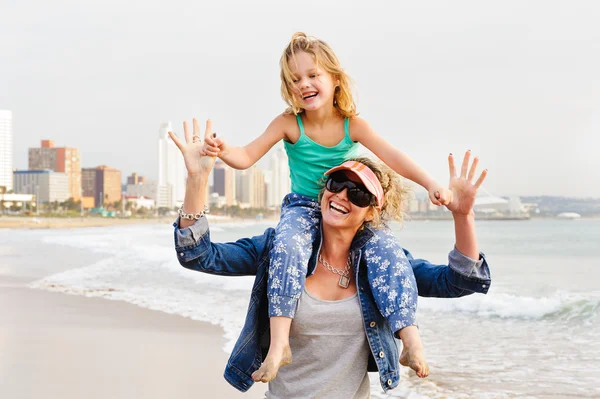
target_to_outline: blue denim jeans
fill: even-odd
[[[273,246],[270,252],[270,261],[268,279],[269,317],[277,316],[294,317],[298,301],[305,284],[308,263],[312,253],[314,242],[320,226],[321,214],[319,203],[312,198],[294,193],[290,193],[284,197],[281,209],[281,217],[276,229]]]
[[[298,301],[305,284],[308,264],[313,250],[313,245],[320,228],[321,212],[319,203],[313,199],[296,193],[290,193],[283,200],[281,218],[276,230],[273,246],[270,253],[270,259],[267,294],[269,302],[268,313],[270,317],[277,316],[294,317]],[[415,278],[410,263],[389,227],[385,226],[379,229],[373,229],[374,234],[364,247],[363,255],[367,265],[368,277],[378,309],[391,325],[393,331],[397,331],[407,326],[416,324],[417,291]]]

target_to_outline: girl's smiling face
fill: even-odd
[[[293,86],[292,91],[296,100],[302,107],[306,111],[315,111],[324,106],[328,106],[333,107],[334,103],[335,81],[333,76],[318,65],[310,54],[300,50],[289,62],[289,68],[293,75]]]

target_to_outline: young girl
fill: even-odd
[[[292,356],[289,346],[289,334],[297,303],[304,287],[308,263],[320,222],[318,194],[322,187],[322,177],[326,171],[357,155],[359,143],[363,145],[399,174],[425,188],[433,204],[446,206],[451,200],[451,192],[437,183],[417,164],[374,132],[366,121],[358,117],[350,86],[350,78],[344,71],[332,49],[324,42],[301,33],[295,33],[280,59],[281,93],[289,108],[270,123],[265,132],[245,147],[228,146],[221,138],[205,137],[203,154],[217,156],[234,169],[245,169],[251,166],[279,141],[284,140],[284,146],[289,158],[292,192],[284,198],[280,222],[277,227],[269,271],[268,293],[271,336],[269,351],[261,366],[252,376],[255,381],[268,382],[274,378],[279,368],[291,362]],[[401,363],[414,369],[419,377],[427,377],[428,369],[415,320],[417,292],[413,273],[400,246],[389,229],[375,229],[376,234],[367,245],[362,255],[367,260],[369,281],[379,309],[403,343]],[[319,254],[318,261],[321,266],[340,276],[339,285],[347,288],[350,260],[344,265],[331,265]],[[340,194],[345,188],[348,200],[360,207],[373,206],[381,208],[381,204],[363,202],[356,187],[341,187]],[[332,201],[329,208],[343,217],[349,211],[342,205],[344,201]]]

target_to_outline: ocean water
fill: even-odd
[[[383,395],[376,376],[372,375],[372,397],[380,398],[600,398],[600,220],[532,220],[528,221],[479,221],[477,227],[481,250],[487,255],[493,279],[488,295],[475,295],[458,299],[420,298],[418,314],[420,329],[431,370],[430,377],[422,380],[404,368],[400,387]],[[230,351],[244,320],[253,277],[216,277],[186,270],[178,264],[173,246],[173,231],[170,225],[139,225],[67,230],[0,230],[0,274],[42,277],[30,284],[31,288],[125,301],[147,308],[217,324],[224,328],[227,341],[224,351]],[[409,221],[393,227],[401,243],[417,257],[443,264],[453,244],[453,224],[448,221]],[[211,230],[213,240],[226,241],[262,233],[269,223],[215,224]],[[83,266],[72,260],[83,253],[88,261]],[[23,243],[36,250],[26,254],[13,248],[23,248]]]

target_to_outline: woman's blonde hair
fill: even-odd
[[[305,52],[311,55],[316,64],[332,75],[337,84],[334,90],[334,105],[343,117],[350,118],[357,115],[356,109],[351,88],[351,79],[347,73],[343,70],[337,57],[329,45],[323,41],[307,35],[302,32],[296,32],[292,37],[289,43],[286,47],[280,60],[281,94],[283,99],[289,107],[285,112],[296,114],[301,113],[303,109],[294,96],[294,77],[289,65],[290,60],[295,62],[296,52],[301,51]]]
[[[403,182],[403,178],[395,172],[381,161],[366,157],[357,157],[348,160],[359,162],[367,166],[373,171],[380,182],[384,193],[384,203],[380,211],[373,205],[370,206],[370,213],[373,218],[370,222],[372,227],[378,228],[390,220],[403,221],[405,213],[402,209],[402,205],[408,198],[411,191]],[[319,194],[319,203],[325,189],[324,187]]]

